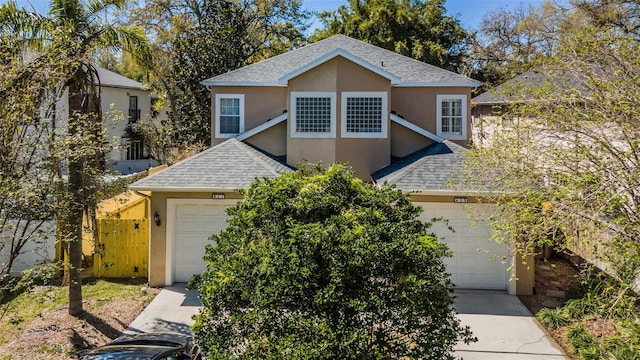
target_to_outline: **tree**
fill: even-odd
[[[325,27],[316,31],[311,38],[312,42],[338,34],[343,34],[433,65],[456,72],[459,71],[466,57],[471,36],[462,27],[458,20],[446,15],[445,0],[349,0],[349,4],[341,6],[334,12],[323,12],[318,15]]]
[[[203,306],[194,326],[195,335],[209,359],[248,358],[279,359],[283,358],[312,359],[396,359],[400,358],[453,359],[451,352],[457,341],[472,342],[470,330],[460,326],[452,308],[453,287],[442,260],[451,253],[417,217],[420,211],[399,190],[386,186],[379,188],[355,178],[352,171],[340,165],[332,165],[326,170],[318,166],[283,174],[279,178],[256,180],[249,189],[242,191],[245,199],[229,210],[229,227],[211,238],[212,243],[206,246],[207,270],[190,281],[190,286],[198,288]]]
[[[537,66],[539,62],[547,56],[555,55],[559,39],[570,23],[579,20],[566,9],[561,8],[551,1],[547,1],[538,7],[532,6],[525,7],[521,5],[512,11],[503,8],[489,13],[483,17],[480,27],[472,46],[471,67],[474,72],[474,78],[483,81],[487,87],[501,84],[508,80]],[[569,16],[572,21],[566,21]]]
[[[53,49],[45,55],[27,64],[22,61],[23,55],[22,49],[12,34],[3,34],[0,38],[0,71],[3,75],[0,79],[0,252],[0,299],[12,289],[15,284],[11,275],[17,258],[27,250],[43,256],[43,266],[46,259],[47,242],[55,235],[54,220],[60,204],[52,200],[59,179],[53,165],[58,154],[51,146],[52,128],[52,111],[48,100],[56,95],[47,92],[59,86],[63,81],[60,71],[66,64],[59,59],[54,65],[51,61],[61,49]],[[45,266],[37,268],[32,274],[41,273]]]
[[[2,7],[2,33],[13,33],[20,42],[22,49],[40,52],[63,45],[66,49],[65,59],[73,60],[66,69],[64,86],[69,89],[69,114],[66,124],[66,130],[70,137],[64,143],[68,148],[66,161],[69,177],[63,197],[67,201],[65,211],[61,214],[62,220],[61,236],[66,245],[66,250],[69,258],[67,269],[69,289],[69,314],[76,316],[82,314],[82,281],[80,272],[82,264],[82,218],[84,213],[95,206],[95,196],[98,178],[102,171],[103,141],[100,135],[102,131],[102,122],[98,87],[100,82],[96,71],[91,62],[92,52],[97,48],[118,48],[136,55],[139,61],[149,62],[149,52],[146,39],[138,29],[118,26],[109,23],[103,16],[110,8],[121,8],[127,0],[101,0],[86,2],[75,0],[52,0],[48,16],[44,16],[18,8],[12,3]]]
[[[166,94],[169,105],[169,116],[179,142],[183,145],[190,145],[194,143],[210,144],[211,103],[209,91],[200,83],[206,79],[283,52],[301,45],[305,40],[303,34],[309,14],[301,9],[301,0],[265,0],[165,1],[148,1],[144,7],[130,11],[128,22],[146,28],[150,38],[154,40],[154,58],[161,65],[153,68],[153,77],[159,84],[159,91]]]
[[[505,87],[505,92],[515,100],[505,114],[518,120],[511,129],[497,130],[486,146],[475,150],[471,163],[479,178],[490,179],[499,191],[494,199],[503,211],[503,217],[496,223],[502,234],[521,240],[522,250],[530,252],[543,245],[554,246],[562,251],[571,241],[578,240],[597,247],[596,255],[609,264],[610,275],[615,277],[624,292],[633,289],[640,273],[640,120],[637,109],[640,104],[640,81],[635,71],[640,65],[640,37],[629,36],[628,21],[602,21],[577,8],[575,13],[585,20],[566,29],[571,31],[559,39],[556,55],[547,57],[538,69],[546,80],[537,86]],[[627,6],[626,2],[590,1],[591,5]],[[624,9],[612,9],[608,14],[628,14]]]

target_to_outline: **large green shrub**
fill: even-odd
[[[228,211],[231,216],[228,228],[211,238],[214,243],[206,248],[207,270],[189,283],[200,291],[203,307],[194,327],[195,336],[209,359],[395,359],[399,358],[452,359],[451,349],[458,340],[468,342],[472,340],[469,329],[461,327],[452,309],[452,285],[442,260],[449,252],[417,217],[420,211],[398,190],[385,186],[379,188],[355,178],[351,171],[340,165],[334,165],[325,170],[319,167],[302,169],[273,179],[257,180],[244,194],[244,200]]]

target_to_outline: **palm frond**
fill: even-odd
[[[79,0],[51,0],[49,12],[49,17],[54,21],[59,21],[61,22],[65,20],[72,21],[76,21],[85,18],[83,9],[82,5]]]
[[[102,46],[125,51],[129,53],[136,61],[140,65],[147,68],[151,65],[152,58],[151,55],[152,49],[142,29],[135,27],[111,26],[106,26],[100,37],[100,42]]]
[[[51,26],[50,21],[39,13],[26,10],[18,7],[14,1],[10,1],[0,7],[0,36],[3,42],[12,42],[19,43],[22,50],[33,50],[38,51],[42,50],[46,43],[48,31]]]
[[[127,3],[131,2],[131,0],[87,0],[85,5],[86,17],[91,18],[95,16],[104,11],[111,9],[115,9],[122,10]]]

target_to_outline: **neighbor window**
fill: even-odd
[[[327,92],[292,92],[291,105],[292,115],[291,119],[292,129],[292,137],[316,137],[320,138],[327,137],[335,137],[336,127],[336,114],[335,107],[336,97],[335,93]]]
[[[140,110],[138,107],[138,97],[136,96],[129,96],[129,110],[128,108],[129,116],[129,123],[136,123],[139,119],[140,121]]]
[[[215,135],[218,138],[234,137],[244,132],[244,95],[240,94],[216,94],[215,99],[216,114]]]
[[[144,158],[144,149],[142,140],[130,140],[128,139],[124,141],[126,141],[127,151],[127,155],[126,160],[139,160]]]
[[[387,108],[387,92],[342,92],[341,127],[341,137],[348,137],[387,138],[387,123],[388,119]]]
[[[437,95],[437,135],[446,139],[459,140],[466,140],[467,114],[467,95]]]

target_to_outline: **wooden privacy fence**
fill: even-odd
[[[148,271],[149,241],[149,219],[117,219],[103,218],[97,220],[98,238],[95,245],[94,266],[94,277],[104,277],[124,278],[129,277],[147,277]]]

